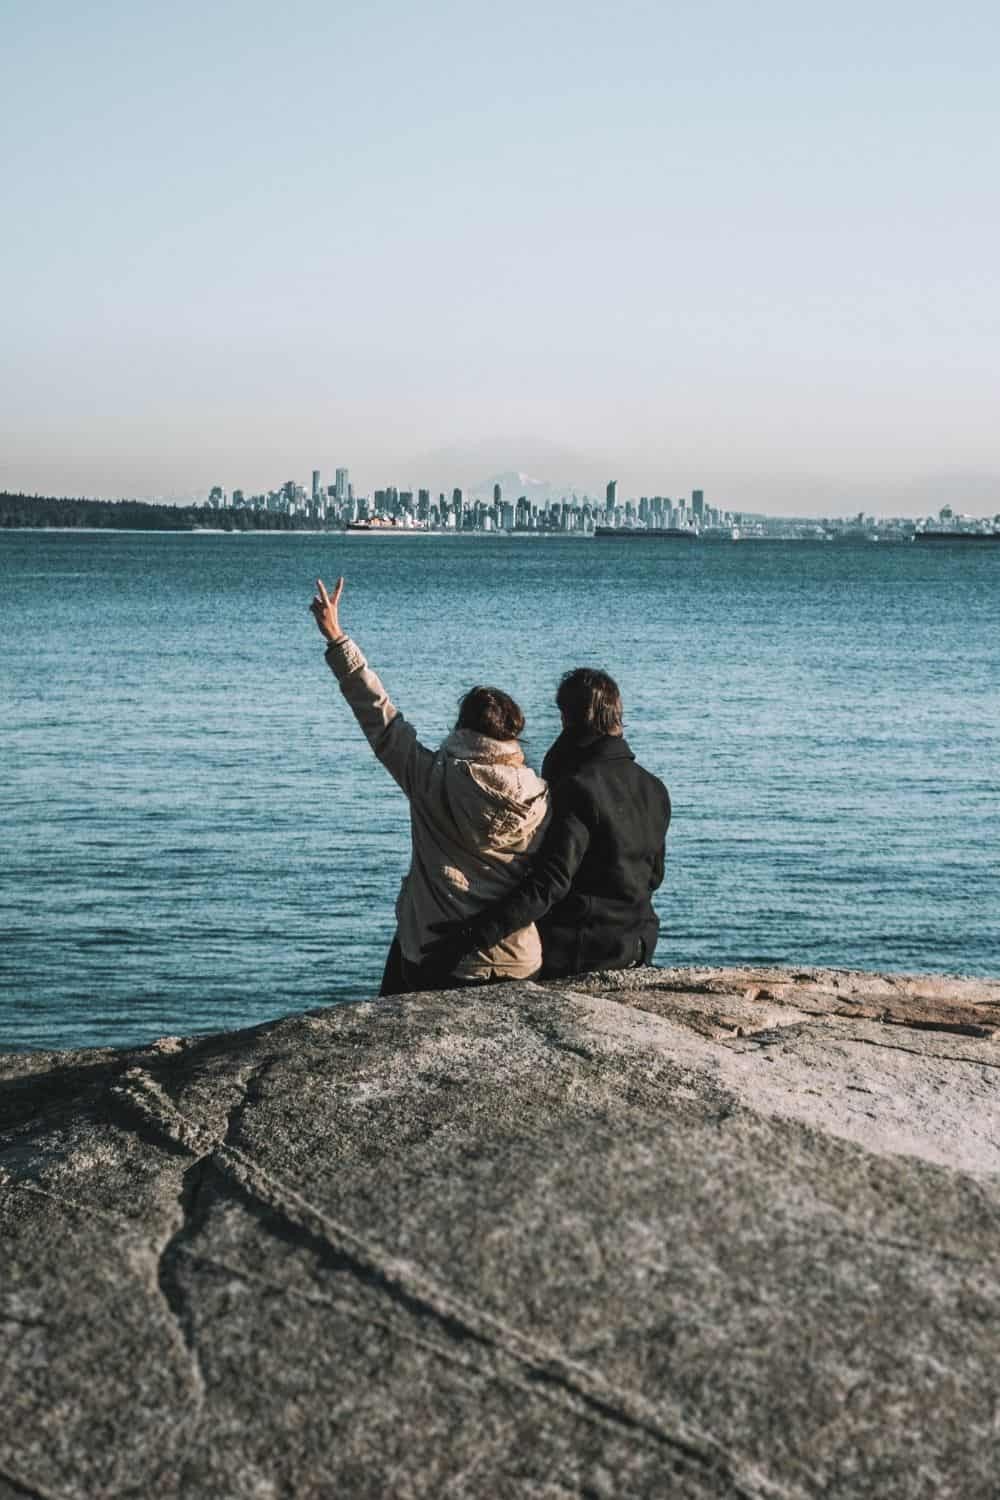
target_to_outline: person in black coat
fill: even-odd
[[[443,929],[434,964],[445,962],[454,954],[494,945],[506,935],[536,920],[543,943],[543,977],[562,977],[594,969],[626,967],[652,961],[660,927],[650,897],[663,881],[665,840],[672,810],[666,785],[638,765],[623,735],[621,695],[613,679],[603,672],[582,667],[565,675],[556,697],[564,729],[546,755],[541,772],[552,794],[552,820],[528,877],[522,885],[457,928]]]

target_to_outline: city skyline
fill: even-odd
[[[276,488],[251,494],[237,488],[228,493],[224,486],[214,486],[201,504],[211,510],[245,510],[266,511],[345,527],[396,527],[442,531],[532,531],[671,530],[710,534],[807,535],[824,531],[883,531],[897,536],[924,529],[993,530],[1000,526],[1000,506],[990,515],[979,517],[945,502],[937,511],[918,515],[891,515],[878,511],[795,518],[722,506],[707,499],[701,486],[685,494],[620,495],[618,479],[607,480],[603,497],[559,489],[521,473],[509,473],[480,482],[468,492],[460,485],[434,492],[428,487],[385,485],[368,493],[355,493],[347,466],[337,467],[335,484],[322,485],[322,470],[312,469],[310,488],[291,479]]]
[[[748,485],[739,493],[727,485],[727,509],[790,518],[853,516],[859,511],[886,516],[936,516],[944,505],[971,517],[989,520],[1000,510],[1000,476],[957,470],[945,473],[928,473],[923,479],[897,483],[842,485],[805,477],[776,476],[773,484]],[[90,499],[136,499],[144,502],[184,506],[200,503],[213,487],[205,481],[182,493],[162,493],[149,486],[89,493],[84,485],[69,481],[60,489],[28,481],[13,482],[8,468],[0,459],[1,490],[11,493],[70,496],[87,494]],[[595,462],[587,470],[599,476],[588,483],[573,480],[565,482],[507,467],[500,476],[505,482],[518,473],[529,489],[538,485],[553,496],[598,498],[606,485]],[[429,489],[432,493],[453,488],[453,476],[441,478],[441,461],[421,465],[420,461],[392,466],[398,470],[416,469],[426,475],[428,467],[437,476],[432,480],[404,479],[396,488]],[[663,492],[663,480],[655,477],[646,485],[627,485],[618,480],[620,492],[632,499]],[[486,493],[496,482],[497,475],[472,481],[463,473],[460,486],[468,494]],[[264,486],[244,484],[225,487],[262,495],[281,488],[283,481]],[[380,485],[371,476],[368,482],[359,481],[358,493],[372,493]],[[297,460],[285,465],[285,471],[301,471],[302,465]],[[231,467],[244,472],[250,465],[237,463]],[[325,474],[337,468],[320,466],[319,472]],[[376,476],[386,465],[374,466]]]
[[[186,514],[196,509],[263,511],[341,525],[372,520],[439,530],[592,530],[598,527],[698,529],[704,532],[763,522],[765,534],[808,534],[826,527],[907,530],[933,529],[940,523],[948,529],[995,529],[1000,527],[1000,493],[994,496],[994,504],[978,511],[962,505],[963,496],[937,491],[932,506],[906,510],[884,506],[832,508],[821,514],[792,513],[727,504],[714,498],[706,502],[704,485],[693,487],[688,495],[672,486],[671,496],[656,488],[643,495],[622,491],[617,477],[603,483],[603,498],[582,486],[558,485],[521,471],[506,471],[470,485],[419,486],[407,481],[356,491],[348,465],[335,465],[333,483],[324,483],[322,468],[312,467],[308,484],[291,478],[263,490],[218,484],[184,501],[165,501],[156,497],[45,496],[28,490],[0,492],[3,500],[73,505],[134,503],[180,509]]]
[[[995,512],[1000,475],[997,418],[1000,204],[983,186],[997,177],[998,28],[995,7],[973,0],[957,19],[926,0],[872,7],[850,0],[830,14],[776,0],[752,11],[727,0],[714,7],[537,5],[328,7],[305,0],[282,12],[250,0],[236,12],[194,6],[35,7],[13,0],[3,20],[8,147],[1,170],[10,231],[0,248],[7,298],[0,380],[0,489],[189,500],[224,475],[273,483],[309,452],[321,468],[348,449],[359,486],[370,490],[392,471],[430,489],[515,467],[596,493],[610,471],[634,495],[657,490],[665,473],[696,480],[735,507],[811,515],[871,508],[930,512],[950,500],[979,515]]]
[[[321,469],[312,469],[309,488],[291,479],[266,492],[248,493],[238,487],[229,492],[221,485],[213,486],[204,504],[211,510],[256,510],[348,525],[388,525],[439,530],[592,530],[596,527],[714,529],[733,525],[733,513],[705,503],[704,490],[696,488],[688,495],[627,497],[619,501],[617,480],[607,481],[603,503],[596,495],[557,492],[532,480],[524,474],[504,475],[475,487],[469,494],[461,485],[434,493],[427,487],[383,486],[368,494],[355,494],[348,467],[337,467],[335,484],[323,486]]]

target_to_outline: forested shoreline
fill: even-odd
[[[179,506],[122,499],[113,501],[82,498],[48,497],[0,491],[0,529],[23,528],[101,528],[108,529],[189,531],[208,528],[227,531],[280,531],[313,530],[323,527],[323,523],[311,518],[253,509],[208,509],[202,506]]]

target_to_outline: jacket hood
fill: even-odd
[[[446,793],[450,810],[463,841],[474,852],[485,849],[512,854],[525,852],[546,823],[549,813],[548,784],[524,763],[524,755],[517,741],[498,741],[462,728],[450,734],[441,747]]]

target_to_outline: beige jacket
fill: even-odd
[[[435,937],[428,932],[432,923],[466,920],[522,883],[549,819],[548,785],[526,766],[518,741],[500,742],[467,730],[455,730],[435,752],[419,743],[415,729],[394,706],[357,645],[347,638],[329,647],[325,657],[375,754],[409,798],[412,836],[411,866],[403,881],[396,908],[399,941],[405,959],[418,964]],[[492,949],[467,956],[455,970],[463,978],[527,977],[541,966],[541,944],[534,924],[513,933]]]

